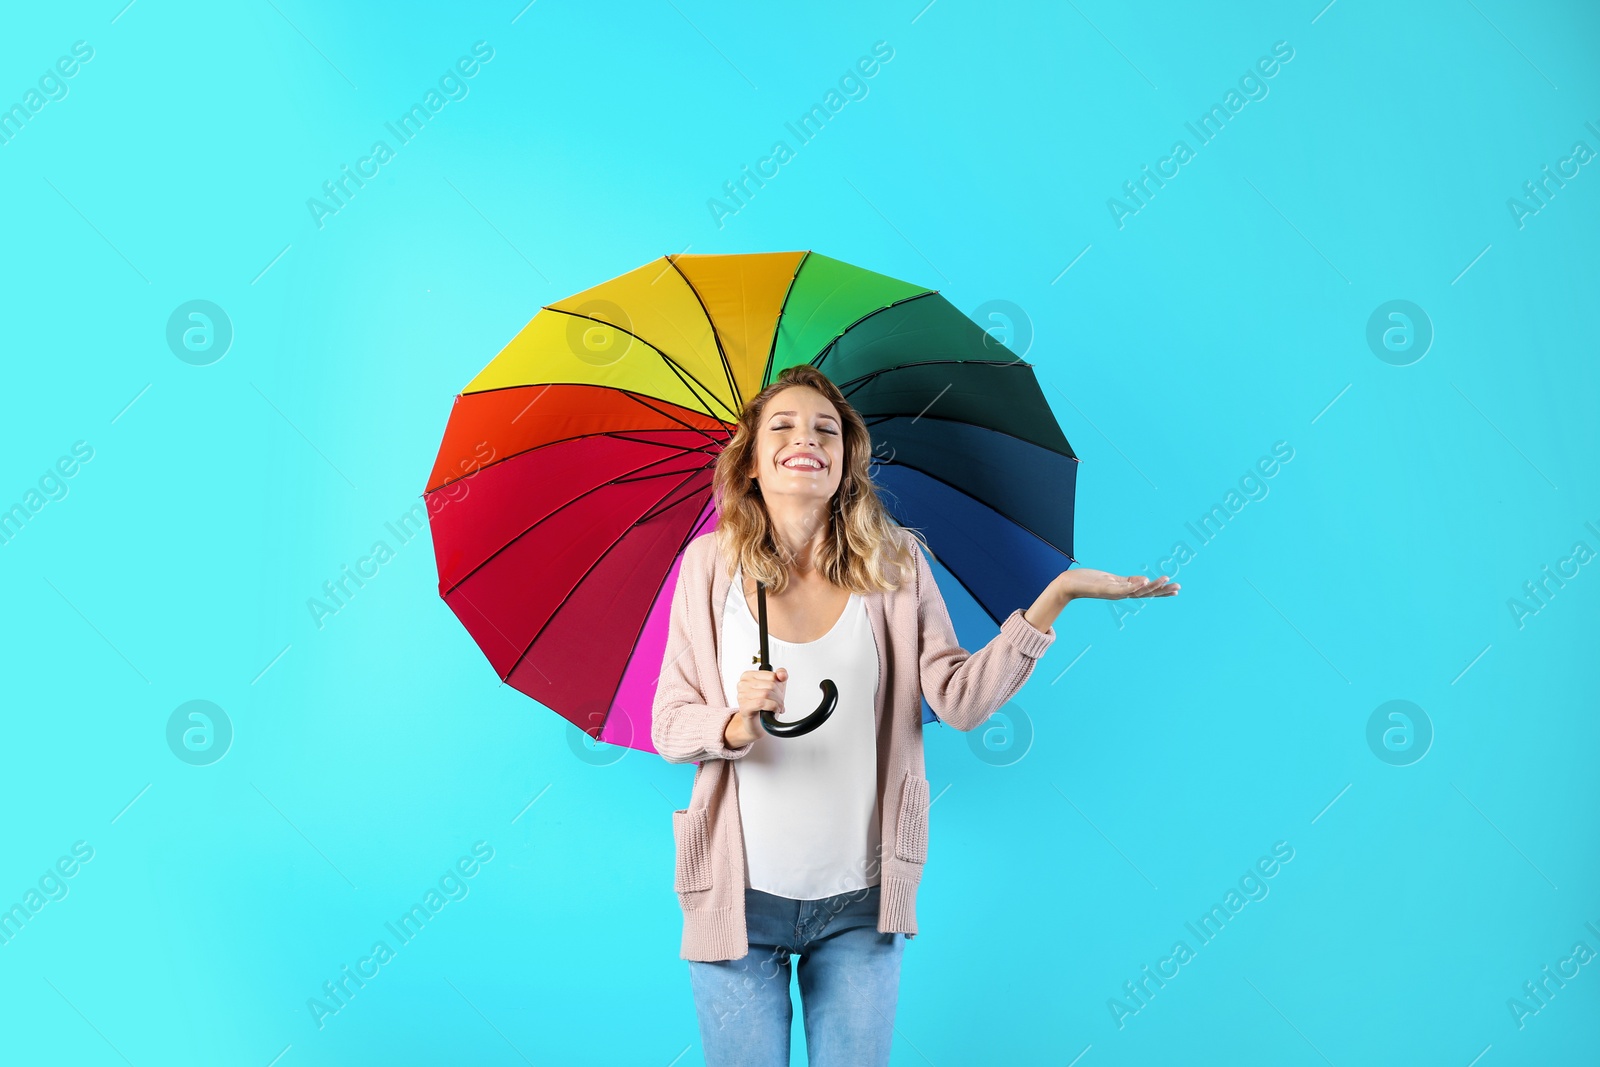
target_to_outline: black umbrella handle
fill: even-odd
[[[780,722],[772,711],[764,710],[760,711],[760,718],[766,731],[773,736],[789,738],[801,736],[815,730],[832,715],[837,705],[837,687],[831,679],[824,679],[819,683],[822,690],[822,701],[816,710],[804,718],[793,722]],[[770,672],[765,587],[758,579],[757,586],[758,595],[759,649],[759,670]]]

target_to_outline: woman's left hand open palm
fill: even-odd
[[[1130,598],[1164,597],[1176,595],[1181,587],[1178,583],[1168,581],[1168,576],[1164,575],[1153,581],[1140,575],[1123,576],[1088,568],[1077,568],[1061,573],[1055,580],[1055,584],[1069,599],[1088,598],[1112,600]]]

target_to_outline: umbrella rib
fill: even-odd
[[[811,313],[799,327],[797,332],[802,332],[817,316],[825,304],[846,287],[847,281],[841,280],[834,284],[826,296],[817,302]],[[824,345],[813,358],[818,358],[825,355],[833,339],[829,339],[829,345]],[[868,314],[875,313],[883,308],[878,308]]]
[[[773,363],[785,313],[797,279],[811,256],[811,250],[806,250],[797,264],[786,291],[776,319],[771,342],[761,381],[763,388],[771,379]]]
[[[836,351],[838,342],[849,332],[868,319],[900,305],[911,301],[939,295],[938,290],[928,290],[921,293],[899,299],[865,314],[847,326],[832,338],[823,348],[813,365],[820,368],[828,355]]]
[[[887,422],[910,417],[914,421],[923,419],[973,427],[1027,444],[1052,454],[1081,462],[1074,452],[1062,452],[1048,446],[1005,430],[957,419],[949,419],[942,416],[921,414],[913,416],[905,412],[888,414],[875,414],[869,418],[863,417],[869,429]]]
[[[698,489],[692,489],[679,498],[664,504],[660,504],[648,511],[631,525],[636,527],[652,519],[657,515],[665,512],[702,491]],[[701,471],[689,471],[689,477],[704,470],[702,467]]]
[[[738,416],[731,408],[699,381],[691,375],[676,362],[665,354],[656,349],[671,370],[683,380],[686,386],[691,384],[699,389],[691,389],[699,400],[714,402],[725,411],[729,412],[729,418],[722,421],[736,421]],[[705,404],[708,417],[719,418],[709,412],[710,402]],[[700,396],[703,390],[704,396]]]
[[[649,444],[665,448],[674,448],[685,454],[702,451],[704,446],[689,447],[656,441],[647,441],[629,437],[622,437],[622,433],[643,431],[621,431],[607,430],[573,435],[568,437],[546,441],[532,447],[495,459],[457,477],[452,478],[425,492],[425,496],[515,458],[528,455],[550,446],[598,437],[611,437],[636,443]],[[677,432],[665,428],[662,432]],[[710,442],[715,443],[714,437]]]
[[[606,434],[615,439],[643,445],[656,445],[659,443],[648,439],[629,436],[627,431],[611,431]],[[710,456],[715,454],[706,451],[709,445],[698,445],[693,447],[677,446],[680,455],[687,455],[693,453],[698,453]]]
[[[1034,365],[1012,362],[969,360],[926,360],[883,368],[843,383],[838,383],[838,387],[848,400],[862,390],[871,380],[880,376],[915,367],[938,365],[985,366],[1004,368],[1018,366],[1031,371]],[[1035,441],[986,426],[981,428],[1016,438],[1051,452],[1077,460],[1076,454],[1070,451],[1071,447],[1058,423],[1055,427],[1067,444],[1068,452],[1063,452]],[[876,411],[872,417],[876,420],[868,425],[874,425],[889,418],[905,417],[910,412],[899,412],[886,415]],[[959,423],[964,420],[945,419],[944,421]],[[918,413],[913,420],[924,417],[923,413]],[[977,426],[981,424],[968,422],[964,424]],[[925,416],[931,419],[939,416]],[[1049,411],[1047,400],[1045,409]]]
[[[655,407],[648,402],[649,398],[645,395],[628,390],[618,390],[641,406],[676,422],[688,429],[701,434],[710,442],[714,443],[718,440],[708,431],[700,427],[693,426],[670,412]]]
[[[575,312],[553,307],[541,309],[575,317],[587,319],[620,331],[634,338],[656,353],[686,384],[692,383],[705,392],[705,396],[716,402],[736,419],[738,413],[732,413],[730,408],[712,393],[706,386],[691,375],[674,360],[658,347],[632,331],[603,320]],[[703,399],[699,392],[695,392],[697,399]],[[708,416],[716,418],[707,411]]]
[[[628,669],[638,651],[640,638],[649,622],[651,612],[647,610],[641,618],[638,626],[631,640],[628,657],[624,664],[623,671],[611,693],[608,703],[606,723],[608,722],[611,705],[616,700],[622,680],[626,678]],[[673,559],[677,560],[681,556],[695,536],[695,532],[699,525],[700,516],[697,512],[696,521],[690,523],[673,554]],[[671,566],[664,570],[650,599],[653,608],[671,574]],[[657,669],[655,683],[659,684],[660,678],[664,671]]]
[[[441,590],[441,597],[453,592],[523,536],[531,532],[540,525],[584,498],[608,486],[621,483],[620,478],[614,478],[590,487],[554,509],[511,538],[451,585],[449,590]],[[643,464],[625,473],[631,475],[636,474],[658,464],[678,457],[668,456]],[[690,477],[704,470],[703,466],[698,470],[690,472],[684,477]]]
[[[992,504],[939,476],[914,464],[901,462],[897,459],[888,461],[881,461],[879,466],[897,466],[914,471],[953,490],[993,512],[1074,562],[1077,562],[1070,552],[1065,552],[1050,539],[1032,528],[1027,524]]]
[[[859,378],[853,378],[845,382],[836,382],[839,391],[848,398],[854,392],[860,392],[867,382],[884,374],[892,374],[896,371],[905,371],[916,366],[1021,366],[1022,370],[1034,370],[1032,363],[1000,362],[1000,360],[917,360],[911,363],[897,363],[893,366],[882,366],[874,371],[868,371]]]
[[[476,605],[464,592],[456,593],[482,618],[498,633],[508,646],[514,647],[514,644],[509,636],[504,633],[494,621],[480,609]],[[501,682],[505,683],[509,675],[500,677]],[[542,671],[538,672],[545,677],[546,683],[550,682],[548,676],[544,676]]]
[[[609,544],[605,549],[576,580],[568,591],[530,639],[525,647],[510,667],[502,680],[509,679],[545,630],[560,612],[574,592],[593,571],[616,547],[634,526],[630,525],[626,530]],[[694,477],[697,472],[691,472],[684,480]]]
[[[658,475],[645,475],[646,470],[683,458],[692,454],[705,454],[697,448],[687,448],[666,456],[643,463],[614,477],[591,486],[543,517],[517,534],[485,557],[480,563],[476,563],[470,570],[450,584],[450,590],[440,590],[440,597],[456,591],[460,585],[479,571],[502,552],[507,549],[525,534],[530,532],[553,515],[557,515],[561,512],[587,496],[611,485],[623,485],[628,482],[648,482],[651,477],[668,478],[675,474],[675,472],[664,472]],[[583,437],[615,437],[609,431],[604,434],[587,434]],[[710,464],[702,464],[702,466],[690,471],[690,475],[697,474],[706,468]],[[570,440],[582,440],[582,438],[570,438]],[[517,453],[525,456],[529,453]],[[436,494],[438,490],[434,490]]]
[[[697,289],[678,265],[673,254],[666,257],[690,292],[694,295],[708,326],[711,330],[729,389],[737,404],[742,408],[743,399],[735,381],[718,329]]]
[[[704,471],[712,465],[708,463],[702,463],[699,467],[689,472],[677,470],[615,478],[610,480],[607,484],[618,485],[629,484],[635,482],[647,481],[667,477],[673,477],[680,474]],[[711,458],[708,453],[706,458]]]
[[[943,564],[946,570],[962,587],[985,614],[998,625],[1003,624],[1003,619],[997,617],[984,601],[962,578],[958,573],[947,564]]]
[[[693,411],[670,401],[616,386],[582,382],[552,382],[548,383],[525,383],[517,385],[498,387],[460,394],[461,397],[482,395],[495,392],[529,388],[542,384],[547,388],[559,385],[598,389],[618,393],[629,398],[641,406],[666,418],[687,429],[705,436],[711,441],[717,440],[707,429],[689,423],[669,410],[657,407],[647,401],[654,400],[680,410]],[[694,412],[716,421],[721,426],[725,426],[727,422],[708,412]]]
[[[1015,366],[1030,370],[1034,368],[1033,364],[1015,361],[964,359],[926,359],[899,363],[892,366],[879,369],[850,380],[846,384],[865,380],[878,375],[910,367],[932,365],[951,364],[1010,367]]]
[[[699,295],[694,289],[692,285],[688,285],[687,279],[675,262],[672,254],[667,254],[660,258],[667,259],[668,263],[673,268],[676,275],[687,285],[691,292],[695,295],[697,302],[699,301]],[[721,345],[714,326],[710,322],[709,315],[705,313],[704,305],[701,303],[702,312],[708,324],[711,328],[713,339],[717,342],[719,357],[721,356]],[[687,335],[683,334],[681,330],[677,330],[681,338],[692,350],[694,347],[694,343]],[[660,272],[651,284],[654,285],[665,272]],[[725,359],[722,359],[724,372],[727,373],[727,367]],[[661,352],[661,348],[651,345],[659,352]],[[703,389],[707,387],[697,380],[697,384],[701,384]],[[723,404],[724,409],[728,409],[727,405]],[[667,320],[670,325],[671,320]],[[730,381],[730,392],[731,390],[731,383]],[[675,324],[674,329],[676,330]]]

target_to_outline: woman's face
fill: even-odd
[[[843,428],[834,405],[824,396],[810,387],[794,385],[770,397],[759,420],[749,475],[758,479],[764,500],[787,496],[814,503],[825,510],[841,483],[844,458]]]

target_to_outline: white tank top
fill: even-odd
[[[788,671],[781,722],[796,721],[812,713],[821,701],[820,680],[830,678],[838,688],[838,704],[828,720],[810,733],[792,739],[763,734],[746,756],[732,762],[746,854],[748,887],[797,900],[814,900],[880,884],[880,819],[877,803],[876,695],[879,683],[878,651],[863,598],[853,592],[840,618],[826,635],[812,642],[790,643],[768,635],[770,665]],[[743,592],[742,567],[731,581],[721,621],[721,672],[727,704],[737,707],[739,675],[758,668],[759,628]]]

